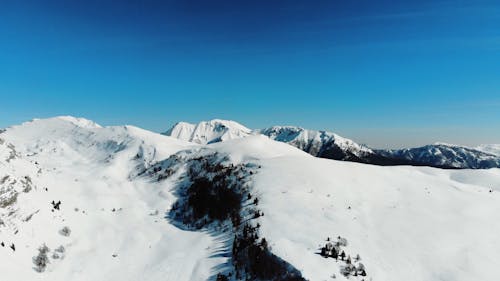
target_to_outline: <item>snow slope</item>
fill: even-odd
[[[254,191],[260,198],[259,208],[266,214],[258,220],[261,225],[261,235],[268,240],[274,253],[300,270],[307,280],[329,280],[333,273],[338,280],[347,280],[339,273],[341,263],[322,257],[316,253],[327,237],[343,236],[349,243],[345,250],[353,257],[359,253],[371,280],[497,280],[500,272],[494,268],[500,263],[500,242],[496,237],[500,230],[500,169],[478,170],[445,170],[433,168],[404,166],[385,167],[322,159],[311,157],[291,147],[286,152],[281,144],[269,142],[254,137],[216,144],[211,148],[230,154],[235,162],[247,159],[257,160],[262,167],[254,177]],[[348,280],[361,280],[361,277],[352,277]]]
[[[212,280],[219,270],[227,270],[229,256],[221,254],[228,248],[227,236],[216,229],[184,231],[164,217],[179,198],[175,191],[183,181],[180,170],[161,180],[138,175],[175,154],[181,162],[184,154],[198,160],[216,153],[229,164],[252,163],[256,171],[249,174],[248,185],[253,196],[259,199],[257,207],[264,215],[254,219],[260,224],[259,235],[267,240],[272,252],[299,270],[306,279],[314,281],[331,280],[348,280],[339,273],[344,262],[321,257],[318,253],[326,238],[341,236],[349,241],[344,251],[353,257],[359,254],[368,274],[365,280],[381,280],[385,281],[498,280],[500,257],[500,169],[476,170],[448,170],[409,166],[385,167],[316,158],[292,146],[258,135],[205,145],[194,144],[129,126],[102,127],[88,120],[64,117],[31,121],[11,128],[0,134],[0,180],[7,174],[8,179],[0,183],[0,200],[11,198],[14,190],[17,194],[16,199],[0,210],[0,241],[5,241],[5,247],[0,247],[0,264],[1,280],[194,280]],[[44,242],[50,249],[48,266],[43,273],[35,271],[32,258]],[[65,252],[58,258],[51,258],[58,246],[64,246]],[[59,231],[66,225],[72,233],[64,237]],[[60,210],[54,210],[51,200],[61,201]],[[30,178],[30,188],[26,193],[26,175]],[[12,242],[17,246],[15,252],[8,247]],[[359,277],[351,276],[349,280],[363,280]]]
[[[326,280],[333,273],[339,276],[335,261],[318,256],[314,252],[327,236],[331,237],[342,236],[349,241],[348,249],[352,256],[360,255],[369,275],[374,280],[498,280],[498,270],[492,270],[500,261],[500,243],[496,237],[500,230],[500,192],[500,171],[496,169],[488,171],[489,181],[482,180],[484,171],[462,171],[407,167],[381,167],[309,158],[284,157],[263,161],[262,173],[256,177],[256,187],[262,194],[262,210],[267,214],[262,219],[263,236],[267,237],[275,253],[297,267],[309,280]]]
[[[219,243],[216,238],[207,233],[183,231],[167,223],[163,216],[175,199],[169,191],[171,187],[167,182],[160,186],[149,182],[128,179],[139,169],[158,159],[162,159],[179,150],[194,146],[183,142],[129,126],[100,128],[89,122],[63,117],[35,121],[8,128],[0,137],[6,142],[16,143],[18,154],[28,160],[21,166],[28,172],[33,169],[30,162],[37,162],[42,171],[39,175],[30,173],[35,187],[28,193],[20,194],[15,205],[14,218],[7,217],[16,227],[8,224],[0,227],[0,240],[5,241],[6,247],[0,248],[0,272],[4,281],[17,280],[204,280],[211,276],[213,266],[223,262],[224,258],[210,258]],[[60,259],[50,258],[50,263],[44,273],[35,272],[32,257],[37,255],[37,248],[45,243],[51,250],[49,257],[57,252],[53,250],[63,245],[65,252]],[[1,158],[0,175],[12,173],[12,169],[20,170]],[[63,236],[59,232],[65,225],[72,231],[69,237]],[[61,201],[60,210],[53,210],[51,200]],[[24,221],[27,214],[35,212],[29,221]],[[16,252],[7,247],[12,243],[16,245]]]

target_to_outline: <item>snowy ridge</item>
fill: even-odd
[[[373,151],[367,147],[358,144],[351,140],[330,132],[324,131],[307,130],[301,127],[289,126],[274,126],[269,128],[260,130],[260,133],[269,137],[274,140],[290,144],[314,156],[336,159],[333,157],[324,157],[333,151],[334,147],[338,148],[347,155],[348,154],[352,154],[358,157],[362,157],[368,154],[373,154]],[[337,157],[341,161],[341,157]]]
[[[209,121],[202,121],[196,125],[184,122],[179,122],[163,134],[187,141],[202,144],[208,144],[240,138],[247,137],[256,134],[262,134],[274,140],[292,145],[314,156],[339,160],[345,160],[361,162],[370,162],[370,160],[364,160],[364,158],[375,154],[370,148],[358,144],[351,140],[330,132],[322,131],[308,130],[300,127],[290,126],[275,126],[268,128],[253,131],[238,123],[233,121],[216,119]]]
[[[442,143],[437,143],[433,145],[428,145],[420,147],[395,150],[382,150],[378,151],[382,156],[408,160],[416,163],[420,163],[432,166],[438,166],[456,168],[467,168],[480,169],[500,167],[500,157],[496,155],[485,152],[472,148],[461,146]]]
[[[443,143],[438,143],[417,148],[386,150],[375,150],[328,131],[322,131],[310,130],[294,126],[276,126],[252,131],[245,127],[233,121],[215,119],[211,121],[204,121],[196,125],[180,122],[164,134],[183,140],[203,144],[212,143],[245,137],[254,134],[262,134],[274,140],[294,146],[316,157],[386,166],[401,165],[426,166],[445,168],[464,168],[479,169],[500,167],[500,145],[481,146],[477,148],[471,148],[463,146]]]
[[[45,119],[46,120],[59,120],[69,122],[75,125],[76,126],[84,128],[101,128],[101,126],[93,121],[88,119],[75,117],[71,116],[58,116],[53,118]],[[25,123],[22,125],[27,124],[33,122],[38,122],[41,120],[45,120],[43,119],[38,119],[36,118],[31,121]],[[45,122],[47,121],[42,121]]]
[[[32,155],[42,155],[46,157],[55,154],[64,157],[68,153],[82,161],[88,162],[99,161],[110,162],[112,157],[122,156],[132,158],[140,158],[145,165],[166,157],[178,149],[194,145],[176,139],[154,133],[132,126],[118,126],[102,127],[93,122],[82,118],[62,117],[57,117],[46,119],[38,119],[8,128],[4,134],[4,138],[11,143],[16,143],[18,148]]]

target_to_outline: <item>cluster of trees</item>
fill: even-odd
[[[340,248],[347,246],[347,242],[348,243],[346,239],[339,236],[338,235],[337,240],[338,241],[333,241],[328,237],[326,241],[328,242],[321,248],[321,252],[320,254],[324,257],[331,257],[336,259],[340,258],[342,260],[347,257],[346,256],[345,252]]]
[[[224,165],[220,163],[217,154],[213,154],[202,158],[196,158],[188,160],[187,178],[188,184],[179,191],[180,198],[172,207],[170,214],[172,218],[183,223],[185,225],[199,229],[208,225],[214,222],[223,222],[230,219],[234,225],[239,225],[241,222],[240,212],[242,208],[242,204],[249,194],[248,190],[244,185],[244,179],[248,172],[244,165]]]
[[[50,250],[44,243],[38,250],[38,255],[33,257],[32,259],[35,266],[34,269],[39,272],[44,272],[47,266],[50,262],[47,254],[48,254]]]
[[[215,276],[217,281],[224,281],[233,279],[240,280],[300,281],[305,281],[298,270],[271,253],[266,239],[259,237],[258,232],[260,224],[250,222],[265,214],[256,208],[259,202],[258,198],[251,195],[246,180],[254,173],[251,166],[243,164],[239,165],[227,164],[221,164],[228,160],[216,154],[187,160],[187,176],[184,180],[185,185],[178,190],[179,199],[172,207],[170,217],[186,226],[197,228],[205,227],[215,222],[231,222],[234,232],[234,238],[232,246],[232,259],[234,270],[228,275],[220,273]],[[242,209],[245,203],[245,210]]]
[[[237,218],[241,209],[243,195],[236,185],[229,181],[229,176],[233,171],[230,169],[221,169],[219,173],[201,176],[194,178],[185,193],[186,200],[175,204],[173,211],[180,216],[185,224],[191,225],[200,228],[215,221],[224,221],[227,219],[232,219]]]
[[[52,253],[52,258],[55,259],[62,259],[64,256],[65,250],[64,246],[60,245],[62,246],[60,246],[54,250],[53,255]]]
[[[187,192],[188,197],[187,202],[191,208],[194,221],[207,216],[209,220],[217,220],[222,221],[229,218],[240,211],[241,205],[242,195],[228,185],[224,178],[214,178],[211,180],[208,178],[203,177],[195,179]]]
[[[10,246],[9,246],[12,250],[13,251],[17,250],[16,249],[14,242],[13,244],[12,242]],[[2,241],[0,244],[1,247],[5,247],[7,245]]]
[[[341,261],[345,263],[341,268],[341,273],[345,276],[366,276],[366,270],[364,265],[360,262],[361,258],[358,254],[355,258],[354,262],[358,262],[356,266],[353,262],[350,256],[346,254],[342,247],[346,247],[348,243],[345,238],[338,236],[335,242],[329,238],[326,239],[327,243],[322,247],[320,251],[320,255],[326,258],[332,257],[337,261]]]
[[[358,265],[357,266],[353,264],[350,260],[347,260],[345,265],[341,268],[341,274],[343,274],[345,276],[361,276],[365,277],[367,275],[365,269],[364,265],[362,263],[358,263]]]
[[[41,273],[45,271],[47,266],[50,262],[49,257],[48,255],[51,250],[48,248],[46,244],[44,244],[38,248],[38,254],[32,258],[32,261],[34,265],[34,270]],[[64,256],[66,249],[61,245],[54,250],[51,257],[54,259],[60,259],[64,258]]]
[[[235,234],[232,250],[234,267],[237,281],[244,277],[247,280],[262,280],[285,281],[305,281],[299,271],[278,257],[271,253],[267,242],[265,238],[260,238],[258,234],[259,224],[255,226],[247,223],[242,226],[241,231]]]

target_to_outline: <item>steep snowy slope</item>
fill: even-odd
[[[19,194],[16,201],[8,206],[15,212],[7,215],[4,208],[0,208],[3,222],[8,219],[11,223],[0,225],[0,239],[6,246],[0,248],[0,264],[1,280],[205,280],[213,274],[212,268],[226,259],[219,257],[211,257],[220,242],[207,233],[183,231],[167,222],[163,217],[175,199],[169,190],[173,187],[165,182],[160,185],[135,179],[134,175],[152,162],[167,157],[172,153],[194,146],[174,139],[149,132],[130,126],[102,128],[88,121],[66,117],[38,120],[9,128],[0,135],[4,143],[16,143],[17,156],[25,158],[26,163],[22,164],[26,172],[20,170],[13,162],[0,159],[0,179],[7,175],[22,180],[25,174],[31,175],[33,189],[26,193],[19,191],[23,186],[13,187]],[[48,263],[46,268],[42,266],[44,258],[37,249],[45,244],[51,250],[46,254]],[[31,162],[40,167],[42,172],[33,176]],[[33,257],[38,257],[39,266],[34,265]],[[8,247],[15,244],[15,251]]]
[[[42,172],[36,163],[31,162],[24,159],[12,144],[5,141],[0,134],[0,229],[9,229],[11,234],[17,232],[19,226],[23,221],[27,221],[38,211],[29,205],[18,204],[31,195],[38,188],[34,182]]]
[[[278,145],[260,140],[255,137],[218,144],[215,148],[231,155],[233,159],[244,159],[248,154],[262,166],[255,175],[253,188],[259,199],[258,207],[265,215],[259,218],[261,236],[266,238],[273,252],[300,270],[307,280],[329,280],[334,273],[338,280],[344,280],[339,272],[345,263],[318,255],[319,247],[325,245],[325,238],[341,236],[349,241],[344,251],[353,258],[359,254],[368,274],[367,280],[455,280],[497,280],[499,272],[493,269],[500,263],[500,243],[496,236],[500,228],[500,170],[445,170],[421,167],[384,167],[325,160],[301,155],[291,149],[287,153]],[[349,280],[362,280],[361,276],[351,276]],[[256,151],[255,147],[265,148]]]
[[[233,121],[215,119],[208,121],[203,121],[197,124],[192,124],[184,122],[180,122],[176,124],[164,134],[170,136],[186,141],[202,144],[208,144],[238,138],[249,136],[252,131],[238,123]]]
[[[421,147],[396,150],[382,150],[378,151],[381,155],[398,159],[402,159],[432,166],[438,166],[454,168],[466,168],[479,169],[500,167],[500,157],[496,155],[479,150],[462,146],[440,143],[432,145],[428,145]]]
[[[244,215],[242,220],[257,228],[259,239],[265,239],[270,251],[301,272],[304,278],[310,280],[330,280],[334,274],[337,280],[437,280],[496,280],[499,272],[493,269],[500,261],[500,243],[496,237],[500,230],[500,170],[445,170],[422,167],[383,167],[314,158],[294,148],[257,136],[218,143],[206,147],[204,152],[190,158],[197,159],[203,155],[212,155],[205,150],[212,150],[227,162],[208,162],[220,167],[222,174],[227,174],[225,167],[237,167],[242,164],[260,167],[251,173],[250,202],[244,202],[242,206],[252,206],[255,216]],[[340,249],[347,254],[345,259],[324,258],[320,254],[320,248],[326,244],[327,236],[333,241],[342,241]],[[351,271],[349,278],[343,277],[349,255],[352,263],[358,268],[363,264],[367,277]],[[235,252],[235,246],[227,243],[227,252]],[[225,272],[236,274],[225,266]],[[203,174],[203,168],[199,168],[197,175]],[[235,230],[235,237],[241,234]]]

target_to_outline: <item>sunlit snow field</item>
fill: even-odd
[[[206,280],[214,276],[227,259],[215,254],[224,246],[220,237],[209,231],[184,231],[171,224],[165,216],[176,199],[174,195],[175,179],[157,182],[137,175],[142,169],[179,151],[204,147],[229,156],[230,161],[237,163],[250,161],[263,167],[252,177],[252,190],[260,199],[259,208],[266,214],[259,218],[261,235],[269,241],[272,252],[294,266],[309,280],[330,280],[334,273],[337,280],[344,280],[337,261],[321,257],[318,252],[327,237],[343,236],[349,241],[346,251],[353,256],[359,254],[370,278],[381,281],[420,280],[498,280],[499,273],[496,268],[500,261],[500,170],[446,170],[423,167],[384,167],[315,158],[289,145],[271,140],[264,136],[251,136],[208,145],[190,143],[129,126],[101,127],[88,120],[63,117],[35,121],[12,127],[0,135],[5,142],[0,145],[0,179],[4,174],[21,179],[28,174],[34,183],[30,192],[18,191],[17,201],[1,212],[0,240],[5,242],[5,247],[0,248],[0,264],[1,280],[49,280],[53,281],[82,280]],[[52,251],[62,245],[66,250],[62,258],[52,259],[44,272],[35,271],[32,258],[44,242]],[[16,158],[6,161],[10,153],[7,143],[15,144]],[[65,225],[72,230],[68,237],[58,233]],[[51,200],[61,201],[61,209],[53,211]],[[16,245],[15,252],[8,247],[12,242]]]

